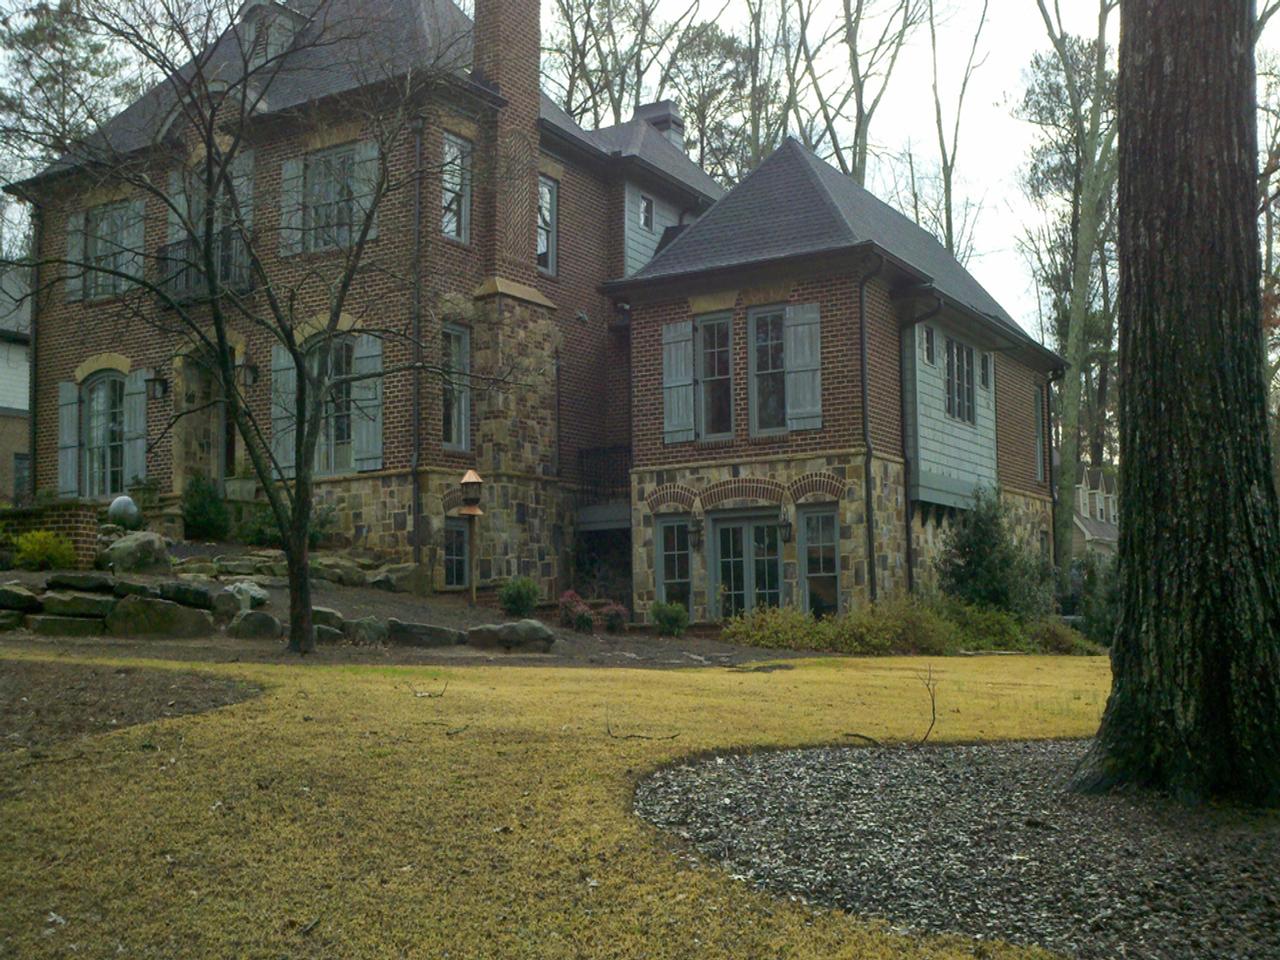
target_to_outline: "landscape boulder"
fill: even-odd
[[[440,647],[457,645],[465,642],[465,634],[459,630],[435,625],[405,622],[392,618],[387,621],[388,641],[394,644],[422,647]]]
[[[167,600],[134,595],[129,595],[119,600],[114,609],[106,619],[107,630],[112,636],[129,637],[161,637],[188,638],[209,636],[213,631],[213,621],[208,611],[190,607]]]
[[[215,624],[227,624],[242,608],[239,598],[229,589],[225,589],[213,595],[212,606],[212,611]]]
[[[328,626],[315,624],[313,627],[316,643],[340,643],[345,640],[345,636],[342,630],[336,629]]]
[[[97,572],[76,572],[66,571],[51,574],[46,580],[45,585],[47,590],[58,590],[63,589],[84,592],[93,592],[112,593],[115,585],[115,579],[108,574]]]
[[[237,598],[241,609],[255,609],[265,606],[269,601],[269,595],[265,589],[257,583],[247,580],[232,582],[227,589]]]
[[[197,581],[183,580],[163,581],[158,584],[159,593],[162,599],[188,606],[212,611],[214,592],[211,585]]]
[[[82,636],[95,636],[103,634],[104,624],[103,619],[42,614],[29,614],[24,621],[28,629],[40,635],[73,637]]]
[[[312,607],[312,621],[314,626],[324,626],[341,632],[345,621],[344,617],[339,611],[325,607]]]
[[[137,595],[147,597],[159,597],[159,592],[155,585],[144,581],[124,578],[116,578],[113,590],[114,595],[120,598],[131,595]]]
[[[500,624],[487,624],[470,628],[466,634],[466,643],[479,649],[502,649],[510,651],[533,652],[548,652],[555,640],[553,632],[541,622],[533,619],[524,619],[519,621]]]
[[[214,559],[214,564],[219,575],[251,575],[255,572],[258,562],[255,558],[248,556],[229,557],[225,556],[220,556]]]
[[[106,560],[110,568],[116,573],[139,572],[152,572],[169,570],[170,561],[164,539],[160,535],[150,531],[137,531],[128,534],[113,542],[105,551]]]
[[[344,624],[344,632],[348,641],[354,645],[369,646],[380,645],[386,642],[388,637],[388,628],[386,624],[373,615],[349,621]]]
[[[44,613],[58,616],[103,618],[110,614],[117,602],[116,598],[110,594],[49,591],[42,596]]]
[[[40,610],[42,605],[39,597],[29,589],[20,583],[15,582],[11,583],[0,584],[0,609],[28,612],[36,612]]]
[[[242,610],[235,615],[227,629],[227,635],[239,639],[277,639],[282,635],[283,629],[279,619],[264,611],[252,610]]]
[[[310,566],[311,574],[314,579],[326,580],[348,586],[365,586],[367,582],[367,575],[355,562],[346,557],[327,555],[313,558]]]
[[[15,629],[23,625],[24,615],[20,610],[4,609],[0,609],[0,631],[5,631]]]
[[[387,566],[369,580],[369,586],[391,592],[409,593],[417,595],[425,595],[431,592],[432,586],[430,572],[425,564],[404,563]]]

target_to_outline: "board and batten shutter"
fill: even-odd
[[[663,380],[663,421],[664,443],[692,442],[695,438],[694,415],[693,338],[693,321],[686,320],[664,324],[662,332]]]
[[[355,148],[353,194],[360,219],[353,226],[353,232],[360,229],[367,214],[372,210],[373,214],[367,239],[376,239],[378,230],[377,203],[377,193],[380,176],[379,145],[376,140],[366,140],[358,143]]]
[[[355,467],[359,471],[379,470],[383,467],[382,406],[382,376],[372,376],[367,379],[355,381],[352,385],[352,424]],[[354,347],[353,370],[354,375],[382,374],[382,343],[380,338],[368,333],[357,336]]]
[[[64,497],[76,497],[79,493],[80,392],[78,384],[70,381],[63,381],[58,383],[58,495]]]
[[[147,419],[146,380],[153,376],[152,369],[145,368],[131,371],[126,377],[123,404],[123,456],[124,480],[126,487],[146,477]]]
[[[129,201],[127,218],[122,238],[126,256],[123,272],[140,280],[144,277],[146,257],[145,234],[145,201],[142,197]],[[126,281],[117,277],[116,289],[122,290],[126,288]]]
[[[181,171],[171,171],[168,177],[168,194],[166,244],[170,245],[178,243],[186,238],[186,222],[188,218],[189,204],[185,178]]]
[[[291,158],[283,162],[281,177],[281,203],[279,233],[279,250],[281,257],[302,253],[304,222],[303,211],[304,175],[305,167],[302,158]]]
[[[784,323],[784,345],[785,389],[788,430],[819,429],[822,425],[820,312],[818,304],[798,304],[787,306]]]
[[[230,177],[241,220],[247,231],[252,228],[253,220],[254,158],[254,151],[250,149],[238,154],[233,160],[230,167]]]
[[[297,419],[294,411],[296,398],[296,369],[292,356],[283,345],[275,344],[272,349],[271,382],[271,449],[279,473],[289,478],[294,474],[295,452],[295,435]]]
[[[85,232],[86,220],[85,213],[82,211],[68,215],[66,231],[66,263],[64,267],[65,281],[65,297],[68,302],[82,299],[84,290],[83,283],[84,274],[83,261],[85,254]]]

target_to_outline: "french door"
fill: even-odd
[[[782,563],[779,529],[776,519],[735,519],[716,521],[714,529],[714,573],[719,616],[724,618],[765,606],[779,606],[781,601]]]

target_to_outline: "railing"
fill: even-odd
[[[203,253],[194,239],[189,237],[162,247],[157,257],[160,273],[160,284],[167,294],[176,301],[185,302],[208,298],[209,286],[203,264]],[[227,227],[216,233],[213,240],[213,257],[217,289],[237,293],[247,292],[253,288],[253,275],[250,267],[247,244],[238,227]]]
[[[629,499],[630,493],[631,447],[624,445],[579,450],[579,472],[584,493],[589,499],[604,500]]]

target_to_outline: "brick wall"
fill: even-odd
[[[64,536],[72,542],[76,553],[76,569],[92,569],[96,558],[100,508],[99,504],[77,501],[70,501],[45,506],[11,509],[0,511],[0,528],[13,537],[32,531],[49,531]]]
[[[995,354],[997,468],[1000,485],[1007,490],[1046,496],[1051,494],[1048,478],[1049,450],[1049,420],[1043,388],[1045,378],[1025,366],[1003,355]],[[1035,408],[1038,403],[1043,412],[1045,480],[1036,479],[1036,451]]]

